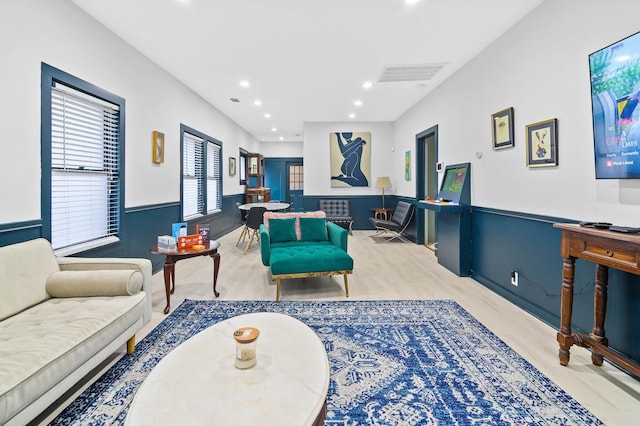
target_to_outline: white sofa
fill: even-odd
[[[37,239],[0,248],[0,425],[23,425],[33,419],[93,369],[126,344],[128,353],[133,352],[136,332],[151,320],[151,262],[147,259],[103,258],[56,258],[48,240]]]

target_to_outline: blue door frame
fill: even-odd
[[[425,185],[426,170],[428,165],[425,162],[427,147],[426,139],[432,135],[434,139],[434,150],[435,154],[433,159],[434,165],[433,169],[434,173],[432,177],[433,181],[437,183],[438,178],[435,164],[438,160],[438,126],[436,125],[417,134],[415,138],[416,140],[416,200],[424,200],[427,193],[427,189]],[[420,244],[424,244],[425,222],[423,214],[416,214],[416,243]]]

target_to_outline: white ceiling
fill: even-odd
[[[544,0],[419,0],[413,5],[397,0],[71,0],[78,6],[190,88],[261,141],[302,141],[303,122],[394,121]],[[376,83],[386,66],[421,64],[445,64],[431,80]],[[251,82],[247,89],[238,85],[241,79]],[[364,81],[374,82],[368,91],[362,87]],[[263,103],[259,107],[252,104],[257,98]],[[229,98],[238,98],[240,103],[232,103]],[[362,106],[353,105],[356,100],[361,100]]]

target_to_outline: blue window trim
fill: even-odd
[[[248,177],[247,176],[247,161],[248,151],[242,148],[239,148],[239,163],[242,162],[244,166],[245,167],[240,167],[240,164],[238,167],[239,171],[239,184],[242,185],[246,185]],[[242,174],[242,170],[244,170],[244,175]]]
[[[120,116],[118,133],[119,167],[119,192],[120,196],[119,205],[119,218],[122,219],[124,213],[125,151],[125,99],[43,62],[41,66],[41,203],[42,237],[51,240],[51,117],[51,89],[54,82],[58,82],[90,95],[112,103],[119,106]],[[119,226],[120,233],[123,228]]]
[[[207,178],[206,143],[210,142],[220,147],[220,154],[218,163],[218,170],[220,170],[220,198],[223,199],[224,194],[223,190],[224,186],[223,181],[222,165],[223,151],[223,142],[216,139],[181,123],[180,126],[180,214],[181,220],[184,220],[183,214],[184,210],[184,181],[183,177],[184,173],[184,157],[184,132],[189,133],[204,140],[205,144],[203,164],[203,171],[205,178],[203,181],[204,188],[203,192],[204,196],[204,212],[201,212],[202,216],[210,215],[208,212],[207,199]],[[219,209],[222,210],[222,204]]]

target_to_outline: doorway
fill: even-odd
[[[290,211],[303,211],[304,209],[303,201],[304,179],[304,167],[302,162],[296,162],[286,162],[287,178],[287,189],[286,187],[287,200],[290,204]]]
[[[418,200],[424,200],[428,197],[433,198],[437,198],[438,188],[438,181],[437,166],[438,158],[437,154],[438,150],[438,126],[436,125],[416,135],[416,194]],[[435,251],[437,239],[436,230],[436,223],[437,217],[434,211],[419,208],[417,218],[417,238],[418,242]]]

